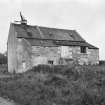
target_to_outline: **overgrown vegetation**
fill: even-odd
[[[41,65],[39,66],[33,68],[33,69],[22,74],[16,74],[7,79],[6,78],[2,79],[0,79],[0,94],[1,96],[5,96],[9,98],[22,105],[105,105],[105,66],[69,66],[57,66],[53,67]]]
[[[0,53],[0,65],[3,64],[7,64],[7,55]]]

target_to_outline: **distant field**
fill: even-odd
[[[43,66],[34,67],[32,70],[25,72],[27,73],[20,74],[16,74],[12,75],[8,78],[1,78],[0,81],[0,96],[9,98],[22,105],[105,105],[105,66],[78,66],[72,65],[71,67],[69,66],[57,66],[53,67],[45,66],[41,65]]]

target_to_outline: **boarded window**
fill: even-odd
[[[81,53],[86,53],[86,47],[85,46],[81,46]]]

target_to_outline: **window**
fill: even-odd
[[[50,60],[49,59],[48,64],[53,64],[53,62],[54,61]]]
[[[86,47],[85,46],[81,46],[81,53],[86,53]]]

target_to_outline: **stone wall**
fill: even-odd
[[[53,61],[54,66],[55,65],[58,65],[59,63],[59,61],[58,61],[60,57],[60,52],[59,47],[50,47],[36,46],[32,46],[32,65],[34,66],[40,64],[48,64],[49,61]]]
[[[31,47],[30,43],[26,40],[22,38],[23,39],[17,39],[17,45],[16,50],[17,64],[17,68],[16,72],[19,73],[24,72],[32,68],[31,56],[32,52],[31,51]]]
[[[32,59],[33,65],[42,64],[48,64],[48,60],[51,60],[55,62],[53,63],[54,65],[61,64],[67,64],[72,62],[73,61],[80,64],[80,65],[87,64],[85,65],[92,64],[97,64],[99,60],[99,53],[97,49],[88,49],[88,46],[86,49],[86,53],[81,53],[80,48],[80,46],[68,46],[52,47],[47,47],[33,46],[32,49]]]
[[[60,46],[62,47],[59,47],[61,55],[61,58],[71,58],[72,59],[73,58],[73,54],[72,47],[64,46]]]
[[[7,47],[8,61],[8,72],[12,73],[15,72],[16,68],[17,70],[17,66],[16,53],[16,36],[17,34],[14,29],[13,24],[10,24],[10,26],[8,38]]]
[[[27,40],[23,39],[17,39],[17,46],[16,50],[17,56],[17,72],[22,72],[26,71],[39,64],[51,64],[49,65],[54,64],[54,65],[65,64],[63,65],[69,64],[75,62],[81,64],[79,65],[88,64],[97,64],[99,59],[99,53],[97,49],[90,49],[86,48],[87,52],[85,53],[81,53],[81,51],[80,46],[66,46],[52,47],[36,46],[31,46],[29,42]]]
[[[89,64],[99,64],[99,50],[97,49],[88,49],[88,53],[87,51],[88,55],[88,60]]]
[[[64,58],[73,59],[73,61],[80,64],[80,65],[87,64],[85,65],[92,64],[98,64],[99,62],[99,50],[97,49],[88,49],[90,48],[86,47],[86,53],[81,53],[80,46],[61,46],[61,57]]]

